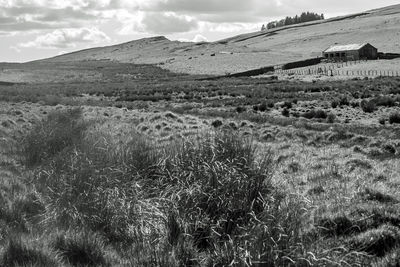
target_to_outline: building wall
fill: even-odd
[[[378,50],[374,47],[371,45],[367,45],[360,49],[360,56],[361,58],[372,59],[377,59],[378,55]]]
[[[336,52],[324,53],[324,58],[331,61],[345,61],[358,60],[360,59],[360,55],[359,51],[355,50],[357,51],[346,51]]]

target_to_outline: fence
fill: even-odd
[[[321,66],[316,66],[313,68],[301,68],[285,70],[286,69],[279,69],[275,70],[275,74],[298,75],[314,75],[337,76],[352,76],[357,77],[361,76],[368,77],[377,77],[381,76],[394,77],[399,77],[400,75],[399,70],[380,70],[352,69],[348,70],[340,68],[357,65],[368,61],[359,61],[338,62],[325,65]]]

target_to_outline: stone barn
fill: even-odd
[[[357,44],[339,45],[335,45],[330,47],[323,52],[323,57],[330,61],[346,61],[366,59],[378,59],[378,49],[368,43],[363,44]]]

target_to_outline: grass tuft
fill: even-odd
[[[49,267],[60,266],[57,260],[48,253],[33,247],[26,245],[22,240],[18,239],[11,239],[7,244],[4,250],[1,261],[1,266],[7,267],[20,266],[34,266]]]
[[[105,256],[105,246],[102,240],[93,233],[87,232],[73,232],[75,233],[60,234],[56,237],[52,244],[52,246],[55,251],[65,263],[68,263],[74,266],[111,266],[111,265]]]

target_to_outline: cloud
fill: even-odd
[[[147,12],[141,21],[142,26],[142,30],[149,33],[162,34],[177,33],[190,31],[198,27],[198,22],[192,18],[187,16],[179,16],[174,13],[165,13]]]
[[[233,10],[243,10],[248,9],[249,4],[251,5],[254,0],[249,0],[245,1],[241,0],[232,0],[228,1],[218,0],[219,1],[213,0],[168,0],[164,1],[156,1],[148,6],[149,9],[161,11],[185,12],[198,13],[206,13],[210,14],[229,12]]]
[[[33,41],[28,42],[19,44],[18,47],[25,48],[55,49],[60,48],[64,49],[67,48],[72,48],[77,46],[77,44],[88,43],[98,43],[106,41],[110,41],[110,38],[103,32],[96,28],[82,28],[78,29],[58,29],[50,33],[43,35],[39,36]]]
[[[197,34],[192,41],[197,43],[200,42],[208,42],[208,40],[205,36],[198,34]]]

